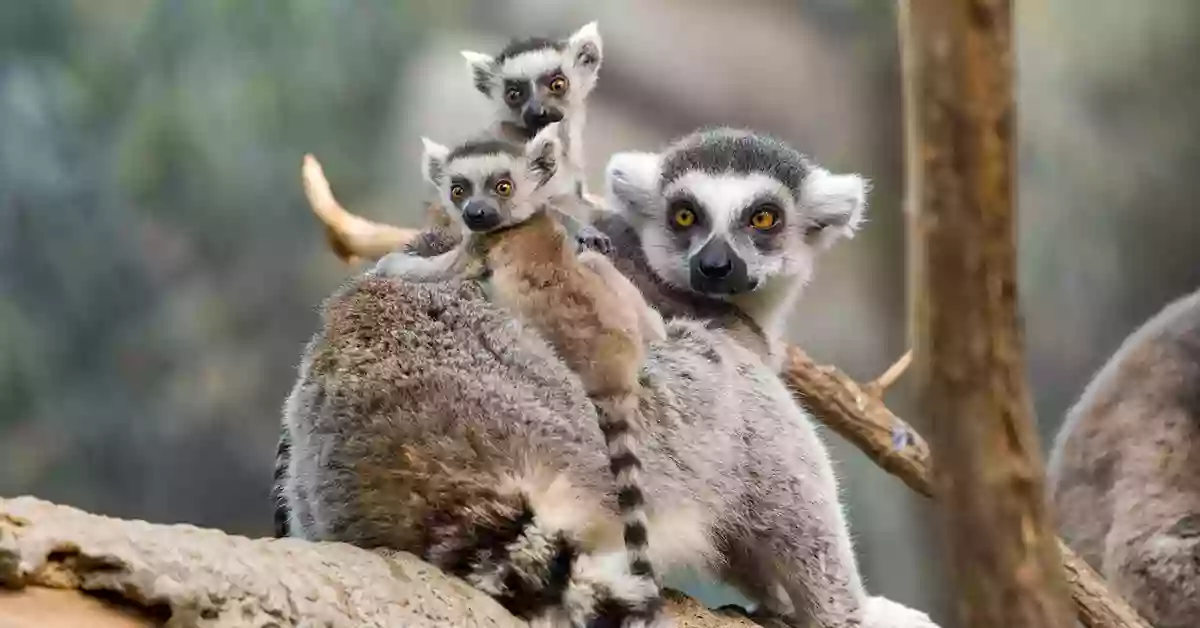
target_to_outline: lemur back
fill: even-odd
[[[1073,547],[1157,628],[1182,628],[1200,625],[1200,294],[1199,290],[1166,306],[1127,338],[1085,388],[1078,402],[1070,409],[1049,453],[1048,486],[1060,532]]]

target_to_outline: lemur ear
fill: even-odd
[[[449,152],[448,148],[425,137],[421,138],[424,148],[421,163],[422,175],[425,180],[436,187],[440,187],[442,178],[445,172],[446,159]]]
[[[661,155],[653,153],[631,151],[613,154],[605,168],[605,194],[607,205],[619,209],[628,216],[642,218],[651,218],[655,207],[654,200],[660,174]]]
[[[459,52],[466,61],[475,88],[484,95],[490,97],[492,82],[494,74],[494,58],[486,54],[464,50]]]
[[[811,221],[808,227],[808,234],[818,248],[827,248],[843,237],[852,238],[865,219],[866,196],[870,184],[858,174],[833,174],[820,167],[813,169],[805,179],[803,190],[805,210]]]
[[[539,187],[549,181],[557,171],[563,153],[563,143],[560,135],[564,127],[561,122],[555,122],[547,125],[526,143],[525,150],[527,169],[538,181]]]
[[[572,63],[578,68],[589,74],[594,74],[598,70],[602,60],[602,40],[598,30],[598,22],[594,21],[587,24],[571,35],[568,41],[568,53]]]

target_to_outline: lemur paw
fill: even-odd
[[[576,238],[580,245],[585,248],[592,250],[607,256],[613,250],[612,241],[610,237],[595,227],[590,225],[585,225],[578,232]]]
[[[868,599],[865,605],[862,624],[864,628],[940,628],[925,612],[910,608],[881,596],[873,596]]]

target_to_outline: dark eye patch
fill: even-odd
[[[514,108],[522,105],[528,100],[530,93],[530,85],[528,80],[504,79],[504,90],[502,96],[506,104]]]
[[[509,171],[499,171],[488,176],[485,182],[487,188],[491,194],[495,195],[494,189],[497,183],[498,182],[503,179],[509,181],[513,186],[513,190],[515,193],[516,183]]]
[[[561,68],[556,68],[540,75],[537,79],[537,83],[547,88],[554,80],[560,76],[566,77],[565,76]]]
[[[473,185],[467,178],[459,176],[453,176],[450,181],[450,190],[452,190],[455,185],[462,187],[464,191],[463,195],[458,200],[453,200],[453,196],[451,195],[452,200],[456,206],[461,206],[461,204],[471,197],[473,192]]]
[[[786,227],[788,215],[784,210],[785,205],[783,201],[773,194],[767,193],[757,197],[743,209],[738,218],[740,227],[749,234],[751,240],[758,249],[765,252],[772,252],[780,250],[785,244]],[[777,223],[774,227],[766,231],[756,229],[751,226],[752,217],[760,211],[765,209],[769,209],[775,211]]]

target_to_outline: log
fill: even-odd
[[[29,497],[0,500],[0,628],[147,628],[151,627],[204,628],[319,626],[358,628],[364,626],[525,628],[529,625],[507,613],[497,602],[465,583],[404,552],[372,552],[341,543],[313,543],[297,539],[253,539],[183,524],[165,525],[106,517]],[[681,594],[668,591],[668,610],[681,628],[742,628],[755,626],[744,618],[713,613]]]

